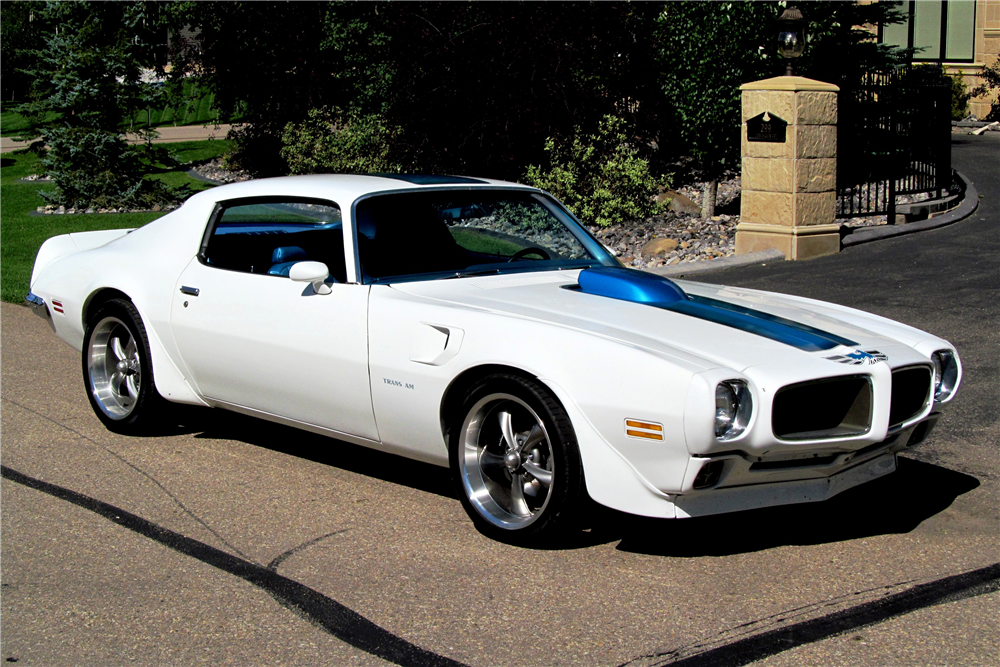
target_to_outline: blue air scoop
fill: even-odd
[[[579,277],[580,290],[584,293],[648,305],[719,324],[757,335],[807,351],[818,351],[831,349],[840,345],[857,346],[853,341],[798,322],[715,299],[686,294],[677,284],[664,277],[632,269],[604,267],[581,270]]]

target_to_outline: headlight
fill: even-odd
[[[724,441],[734,439],[742,434],[749,423],[752,412],[752,400],[750,391],[746,383],[740,380],[729,380],[716,385],[715,434],[718,439]]]
[[[932,361],[934,365],[934,401],[940,403],[945,402],[953,396],[956,387],[958,374],[958,365],[953,352],[949,350],[940,350],[932,354]]]

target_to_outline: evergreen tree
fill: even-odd
[[[44,47],[34,54],[36,65],[29,73],[34,83],[36,99],[22,106],[21,111],[36,118],[41,128],[41,139],[35,146],[45,146],[41,163],[57,188],[39,194],[51,204],[72,207],[150,207],[170,201],[170,195],[163,183],[144,179],[143,159],[149,148],[127,145],[124,135],[127,130],[146,138],[155,136],[155,130],[130,124],[137,112],[156,103],[161,91],[143,76],[155,67],[159,5],[154,2],[98,2],[76,1],[38,3],[33,21],[44,36]],[[41,124],[45,117],[55,119]]]

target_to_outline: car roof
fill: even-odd
[[[380,174],[358,175],[332,174],[314,174],[260,179],[218,186],[195,195],[190,200],[201,200],[220,201],[253,197],[282,196],[310,197],[333,200],[341,206],[347,206],[360,197],[380,192],[440,189],[473,189],[497,187],[537,190],[536,188],[502,180],[456,176],[446,176],[411,174]]]

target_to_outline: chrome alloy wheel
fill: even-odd
[[[482,517],[497,527],[514,530],[526,527],[540,517],[548,505],[553,478],[554,463],[551,443],[543,421],[524,401],[510,394],[496,393],[484,397],[471,407],[462,426],[459,456],[459,468],[463,487],[471,504]]]
[[[87,354],[90,389],[98,405],[107,416],[115,420],[125,419],[132,413],[139,397],[142,379],[142,368],[136,339],[132,332],[122,321],[115,317],[106,317],[94,326]]]

